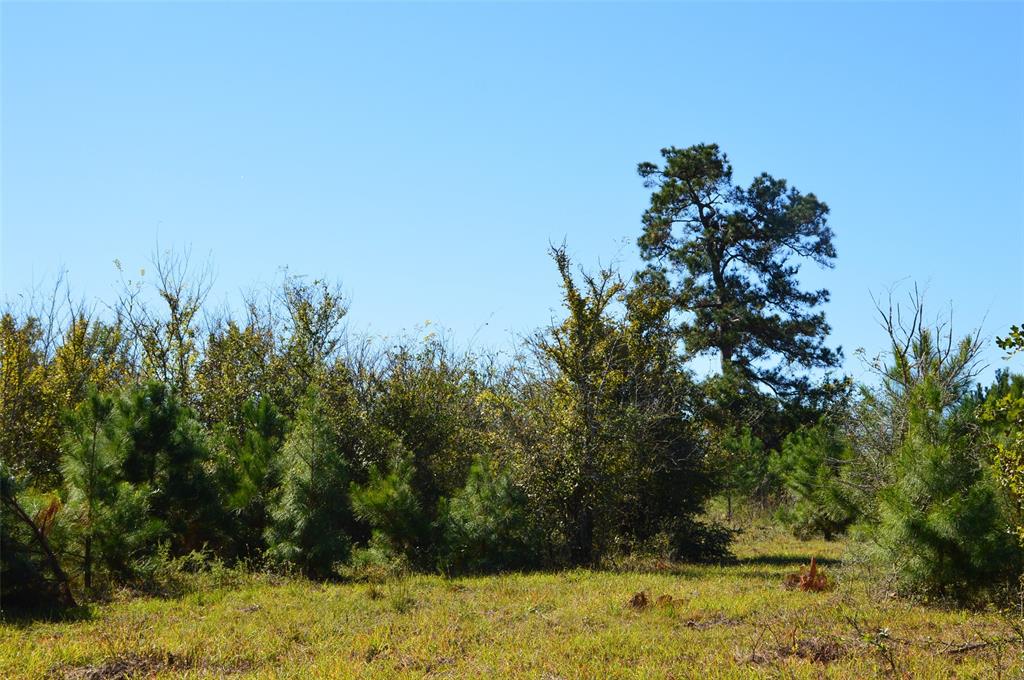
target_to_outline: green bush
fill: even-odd
[[[7,503],[0,503],[0,612],[57,609],[61,604],[61,593],[58,581],[40,551],[36,539],[29,528],[11,510]],[[52,495],[31,493],[18,488],[9,474],[9,470],[0,463],[0,483],[5,485],[4,492],[10,494],[29,515],[34,517],[54,500]]]
[[[401,456],[396,459],[386,474],[376,467],[371,470],[369,480],[363,485],[352,484],[350,490],[352,506],[356,516],[371,527],[374,544],[394,556],[401,556],[418,567],[429,567],[435,545],[433,528],[429,517],[416,495],[413,488],[414,468],[409,456]]]
[[[444,571],[459,573],[525,569],[537,566],[541,560],[540,535],[532,519],[526,495],[513,484],[510,476],[487,459],[479,458],[472,465],[464,488],[450,499],[443,501],[439,515],[439,522],[443,528],[443,547],[438,564]]]
[[[349,461],[355,442],[341,437],[329,425],[324,404],[315,395],[308,398],[297,414],[294,425],[285,442],[282,453],[283,479],[280,493],[271,510],[271,523],[266,532],[269,558],[280,565],[291,566],[314,578],[327,578],[336,575],[335,565],[347,561],[351,550],[352,515],[348,495],[351,473]]]
[[[980,453],[973,402],[966,402],[951,410],[942,408],[939,388],[927,379],[909,393],[908,431],[896,455],[893,480],[879,495],[878,522],[867,528],[874,555],[890,569],[898,589],[906,593],[968,601],[987,595],[1016,580],[1021,570],[1021,550],[1010,530],[991,467]]]
[[[827,541],[844,531],[859,517],[859,510],[843,483],[842,476],[854,453],[832,426],[822,423],[793,432],[784,440],[781,451],[771,458],[771,471],[781,479],[785,490],[786,498],[779,512],[780,519],[791,528],[798,537],[807,538],[815,534],[822,534]]]
[[[164,522],[150,515],[150,485],[144,482],[133,485],[125,480],[123,466],[126,454],[127,436],[115,416],[116,398],[92,391],[68,418],[62,460],[62,471],[66,493],[66,501],[57,532],[66,553],[80,569],[86,590],[95,588],[94,576],[112,576],[121,580],[132,577],[135,560],[166,534]]]
[[[232,515],[232,555],[250,559],[259,558],[266,550],[265,533],[271,522],[270,509],[283,475],[281,453],[287,423],[270,400],[264,396],[259,401],[247,400],[241,408],[238,432],[222,426],[217,431],[218,450],[217,461],[219,483],[226,498],[226,504]]]
[[[206,547],[219,549],[228,542],[229,520],[213,470],[214,463],[205,432],[199,423],[165,383],[150,382],[127,392],[118,404],[117,424],[126,449],[122,465],[124,480],[138,489],[148,489],[147,502],[150,516],[165,526],[172,554],[183,555]]]
[[[403,555],[396,554],[387,539],[378,532],[371,537],[368,545],[353,549],[349,562],[339,570],[342,577],[348,580],[375,583],[380,583],[404,576],[410,573],[411,567],[407,558]]]
[[[180,597],[186,594],[226,588],[237,587],[252,575],[241,562],[231,567],[211,551],[195,551],[179,556],[172,556],[168,542],[160,542],[150,554],[137,562],[134,577],[129,583],[136,589],[149,595],[160,597]]]

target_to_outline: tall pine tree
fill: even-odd
[[[734,184],[729,160],[716,144],[702,144],[683,149],[673,147],[662,149],[663,165],[640,163],[637,170],[648,188],[654,189],[648,210],[643,215],[644,230],[639,242],[642,257],[650,263],[648,276],[668,278],[673,305],[683,314],[680,330],[690,355],[718,353],[723,374],[766,387],[780,395],[806,395],[812,386],[800,369],[826,369],[839,365],[840,353],[825,346],[829,327],[818,307],[830,298],[827,289],[803,291],[796,280],[801,260],[809,260],[823,267],[831,267],[836,254],[827,222],[828,207],[812,194],[804,194],[763,172],[746,189]]]

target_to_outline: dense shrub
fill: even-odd
[[[418,346],[404,342],[386,352],[376,380],[372,381],[369,397],[369,418],[386,434],[384,443],[375,447],[384,455],[373,462],[382,469],[396,465],[395,456],[402,456],[403,474],[409,473],[409,489],[428,521],[433,522],[439,501],[462,488],[474,456],[483,452],[486,437],[477,398],[483,381],[471,355],[458,355],[437,337],[430,335]]]

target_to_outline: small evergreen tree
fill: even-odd
[[[792,528],[797,536],[804,538],[820,532],[828,541],[846,529],[859,516],[859,510],[841,479],[845,466],[852,457],[852,451],[835,430],[825,422],[814,426],[801,429],[787,437],[780,452],[771,458],[772,472],[782,480],[787,498],[780,511],[781,519]]]
[[[236,553],[241,556],[256,557],[262,554],[266,547],[264,535],[271,521],[270,510],[274,495],[281,484],[282,472],[281,449],[284,439],[286,423],[270,400],[265,397],[258,401],[246,400],[240,409],[237,435],[230,428],[221,428],[218,433],[219,446],[218,467],[221,487],[226,491],[228,508],[232,511],[235,528],[233,534]]]
[[[855,415],[859,425],[850,432],[856,453],[846,474],[865,502],[861,533],[869,539],[866,547],[878,565],[890,572],[898,589],[908,593],[970,600],[988,594],[1020,573],[1020,551],[1011,534],[1009,516],[982,438],[977,400],[971,394],[972,381],[977,374],[980,339],[977,331],[957,341],[948,323],[926,324],[922,296],[914,289],[909,311],[891,302],[886,310],[876,302],[891,348],[887,358],[879,357],[872,364],[881,381],[875,389],[864,388]]]
[[[740,429],[728,428],[720,435],[716,460],[721,486],[726,496],[728,519],[732,521],[733,496],[748,497],[757,495],[762,486],[767,485],[769,473],[768,454],[762,441],[755,436],[750,426],[745,426]]]
[[[280,493],[271,510],[271,523],[266,532],[269,556],[275,561],[296,566],[306,574],[315,578],[328,578],[334,574],[334,565],[348,560],[351,549],[352,518],[348,495],[351,473],[350,462],[354,441],[342,439],[329,425],[325,405],[314,391],[300,408],[292,429],[285,441],[281,454],[283,475]]]
[[[113,503],[117,482],[121,475],[122,446],[113,424],[114,401],[110,397],[93,392],[88,395],[69,420],[62,461],[62,471],[65,485],[68,490],[67,505],[81,536],[82,548],[82,567],[85,589],[92,590],[93,556],[93,545],[98,532],[103,532],[105,510]]]
[[[496,469],[490,460],[478,458],[471,468],[464,488],[450,499],[443,502],[439,515],[444,534],[444,550],[439,562],[444,571],[459,573],[530,568],[537,565],[540,559],[539,536],[531,516],[527,498],[522,490],[516,487],[507,471]]]
[[[908,431],[896,455],[893,482],[879,494],[878,524],[869,529],[877,555],[890,566],[901,591],[966,600],[997,588],[1021,572],[1021,552],[1009,530],[1007,518],[1000,504],[992,469],[978,456],[980,448],[975,436],[974,405],[968,402],[948,413],[942,410],[942,389],[929,379],[924,381],[909,393]]]
[[[422,567],[430,565],[436,545],[431,519],[416,496],[413,483],[415,471],[410,455],[399,456],[385,474],[377,466],[371,470],[369,480],[363,485],[352,484],[350,491],[353,509],[357,517],[372,528],[374,545],[385,545],[392,554],[405,557],[410,563]]]
[[[163,383],[150,382],[130,391],[119,403],[118,425],[122,430],[127,451],[123,461],[123,473],[126,481],[138,487],[148,487],[150,514],[165,525],[172,553],[179,556],[206,547],[217,549],[226,544],[227,515],[213,472],[213,458],[207,444],[206,433],[176,395]]]

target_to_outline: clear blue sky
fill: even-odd
[[[832,272],[807,271],[806,282],[833,290],[827,312],[851,373],[861,374],[852,350],[883,347],[869,296],[903,280],[926,286],[934,313],[952,301],[957,327],[997,335],[1024,318],[1024,5],[1018,4],[508,4],[20,4],[2,3],[2,287],[8,297],[66,267],[77,290],[109,300],[115,280],[114,257],[132,269],[145,265],[157,242],[212,255],[217,270],[215,301],[236,299],[241,289],[274,279],[278,267],[339,280],[351,297],[354,328],[389,335],[430,320],[450,328],[457,341],[496,348],[548,321],[560,298],[546,244],[566,239],[579,264],[617,261],[628,271],[638,265],[635,242],[648,196],[635,172],[636,162],[657,159],[659,147],[717,141],[730,156],[742,183],[763,169],[828,202],[840,259]],[[986,357],[999,367],[1001,353],[993,347]]]

